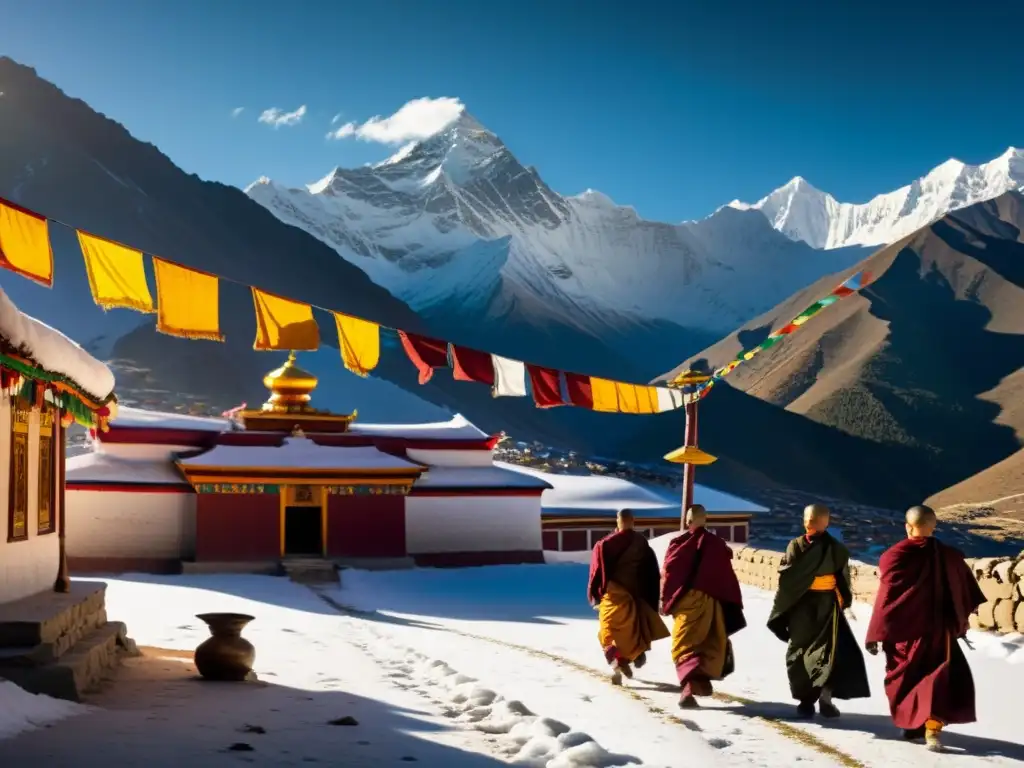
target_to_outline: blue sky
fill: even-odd
[[[356,139],[326,140],[332,117],[341,114],[340,123],[390,115],[411,99],[447,96],[457,98],[558,192],[571,194],[594,187],[650,218],[669,221],[701,217],[734,198],[754,200],[798,174],[842,199],[857,202],[907,182],[953,155],[967,162],[982,162],[1024,142],[1024,107],[1019,40],[1024,4],[1005,1],[975,12],[969,4],[938,2],[702,2],[469,0],[280,1],[36,0],[3,4],[0,52],[17,59],[157,146],[188,172],[243,187],[263,174],[290,186],[315,181],[336,165],[351,166],[384,158],[393,148]],[[273,127],[256,119],[270,107],[290,113],[305,104],[306,110],[296,125]]]

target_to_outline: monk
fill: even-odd
[[[852,601],[849,572],[849,550],[827,532],[830,516],[829,508],[813,503],[804,509],[805,534],[789,543],[779,570],[779,584],[768,626],[775,635],[788,643],[786,661],[792,696],[799,702],[797,713],[802,718],[814,717],[816,703],[823,717],[834,718],[841,714],[832,699],[867,698],[870,694],[863,654],[845,618],[844,610]]]
[[[974,683],[967,660],[957,641],[966,634],[969,617],[985,599],[961,552],[933,538],[938,523],[936,513],[928,506],[915,506],[906,513],[907,538],[883,553],[879,567],[880,585],[866,639],[868,652],[877,655],[880,644],[886,659],[885,688],[894,722],[908,740],[924,739],[929,751],[942,751],[940,733],[945,725],[976,722]]]
[[[634,530],[635,519],[631,511],[624,509],[617,513],[617,530],[598,541],[593,550],[587,596],[599,615],[598,639],[612,670],[611,682],[621,686],[623,677],[632,678],[631,663],[640,669],[646,662],[646,654],[654,641],[668,637],[669,633],[657,610],[659,590],[659,570],[656,556],[644,536]]]
[[[707,513],[703,505],[694,505],[687,511],[684,521],[687,530],[670,542],[664,559],[661,588],[661,612],[674,618],[672,634],[672,656],[681,688],[679,706],[685,709],[698,708],[696,697],[712,696],[713,690],[712,681],[723,679],[735,670],[730,636],[746,626],[739,583],[732,566],[733,551],[726,542],[706,529]]]

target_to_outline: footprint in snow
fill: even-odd
[[[713,738],[708,740],[708,744],[713,747],[717,749],[725,749],[731,746],[732,742],[726,739],[718,738]]]

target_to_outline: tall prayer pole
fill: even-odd
[[[684,399],[685,417],[684,445],[664,457],[668,462],[683,464],[682,498],[680,524],[681,529],[685,528],[686,511],[694,504],[695,466],[712,464],[717,458],[702,451],[698,446],[698,386],[711,379],[711,374],[705,370],[691,370],[684,372],[671,382],[670,387],[680,390]]]
[[[685,427],[683,449],[691,447],[696,448],[697,444],[698,420],[698,400],[692,400],[685,403]],[[688,462],[683,465],[682,512],[682,518],[684,522],[686,512],[693,504],[695,465]]]

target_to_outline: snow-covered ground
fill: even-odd
[[[0,678],[0,740],[9,738],[23,732],[46,727],[60,720],[90,711],[88,707],[74,703],[45,696],[31,694],[14,684]]]
[[[888,766],[1024,766],[1024,752],[1012,700],[1024,682],[1024,647],[1019,639],[977,635],[970,658],[978,687],[980,723],[950,729],[946,738],[951,753],[938,756],[896,739],[881,690],[881,661],[868,658],[875,694],[869,701],[845,703],[843,719],[830,723],[792,721],[781,646],[764,628],[771,596],[745,589],[749,627],[735,638],[739,671],[718,687],[723,694],[697,712],[680,712],[668,644],[656,645],[648,665],[622,689],[610,686],[596,637],[596,616],[585,600],[586,565],[565,563],[453,570],[343,571],[342,585],[319,593],[280,578],[238,575],[170,577],[132,576],[108,580],[108,613],[126,621],[138,645],[190,652],[208,635],[195,613],[232,610],[257,617],[244,633],[255,645],[260,686],[205,686],[189,679],[160,683],[149,704],[106,704],[43,730],[0,741],[0,764],[78,765],[74,761],[94,748],[113,764],[159,766],[236,764],[240,760],[271,766],[317,762],[368,766],[411,762],[439,768],[511,764],[551,768],[639,766]],[[0,695],[0,736],[12,730]],[[333,728],[328,723],[344,715],[355,718],[357,725]],[[227,746],[242,741],[254,747],[252,752],[234,753]],[[867,609],[858,605],[856,632],[862,632]],[[246,730],[257,723],[266,733]]]

